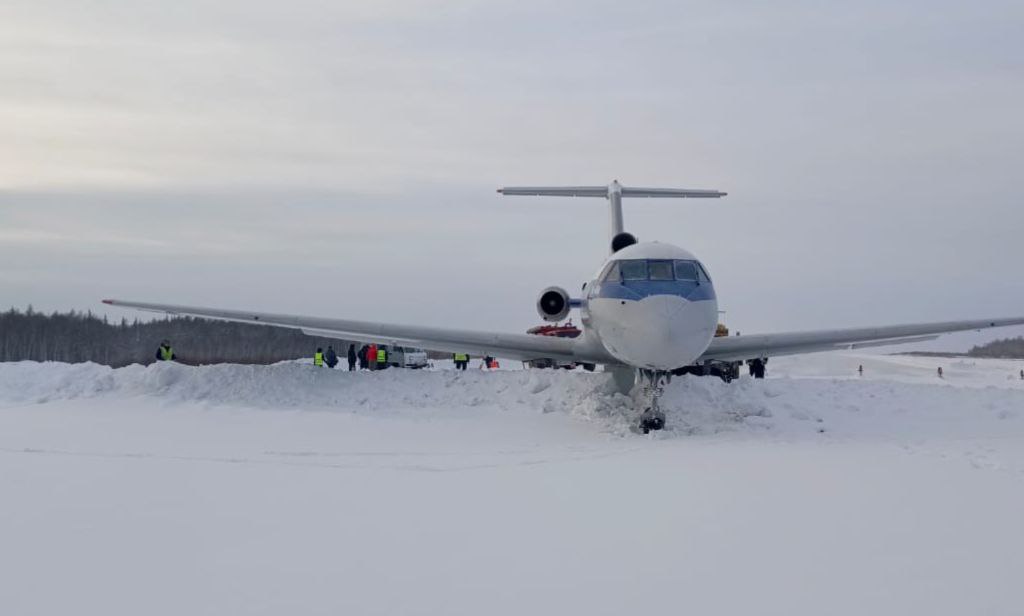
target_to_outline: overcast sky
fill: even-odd
[[[597,269],[607,250],[608,215],[603,201],[499,197],[494,188],[517,184],[602,184],[616,178],[628,185],[716,188],[730,193],[724,200],[626,202],[626,227],[643,239],[676,243],[696,252],[715,279],[725,322],[746,333],[1024,314],[1024,214],[1020,187],[1024,160],[1024,6],[1019,0],[880,2],[486,2],[326,1],[30,1],[0,2],[0,306],[100,310],[99,298],[108,297],[515,331],[534,325],[536,293],[552,283],[574,290]]]

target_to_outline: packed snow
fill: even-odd
[[[619,614],[623,613],[778,614],[1019,614],[1024,612],[1024,527],[1024,361],[843,354],[771,359],[766,381],[674,378],[663,399],[670,429],[644,437],[632,431],[637,402],[614,391],[607,374],[548,370],[342,372],[293,363],[265,366],[161,364],[114,369],[93,364],[0,363],[0,612],[7,614]]]

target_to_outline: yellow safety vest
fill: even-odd
[[[174,355],[172,347],[165,347],[161,346],[160,348],[161,356],[164,361],[171,361]]]
[[[316,352],[314,355],[314,366],[324,366],[324,354],[321,352]]]
[[[460,361],[458,362],[467,361],[469,360],[468,354],[462,353],[457,353],[455,354],[454,355],[454,361]]]
[[[377,363],[385,363],[386,361],[386,350],[382,349],[378,349],[377,352]]]

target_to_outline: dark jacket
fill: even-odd
[[[357,359],[357,353],[353,344],[348,348],[347,357],[349,362],[355,362]]]
[[[328,366],[332,368],[337,365],[338,361],[338,357],[336,353],[333,348],[329,348],[325,355],[325,361]]]

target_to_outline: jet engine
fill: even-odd
[[[572,301],[566,290],[560,287],[553,286],[547,288],[542,291],[537,301],[537,310],[539,314],[545,321],[554,322],[561,321],[567,317],[572,306]]]
[[[635,236],[627,232],[622,232],[615,235],[612,240],[611,245],[612,254],[629,246],[636,244],[638,240]]]

